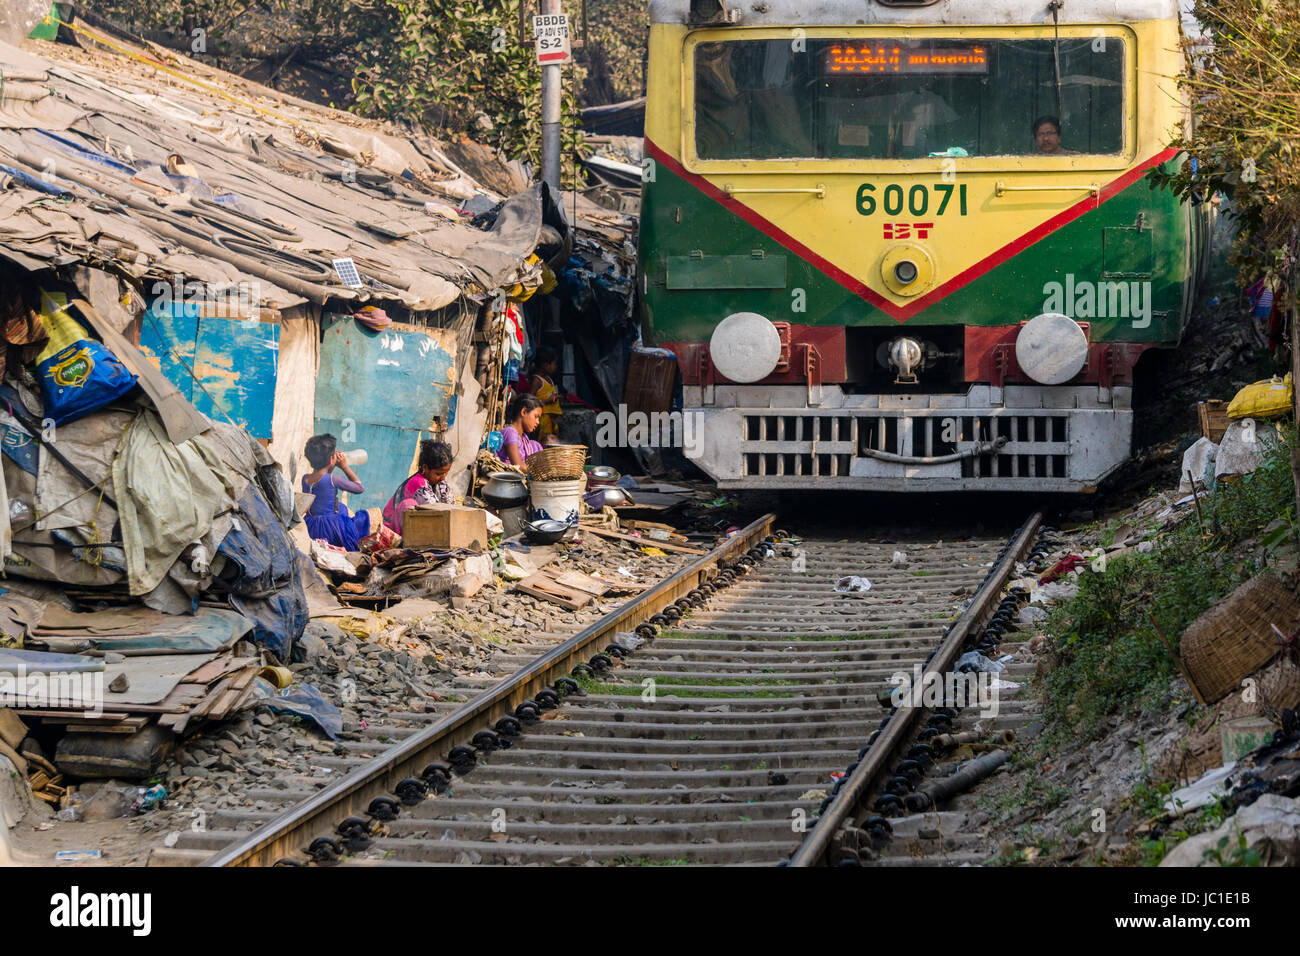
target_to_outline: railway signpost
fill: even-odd
[[[563,65],[571,61],[571,48],[568,15],[563,13],[554,13],[534,16],[533,23],[537,60],[540,65]]]

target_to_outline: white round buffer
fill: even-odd
[[[1087,359],[1088,346],[1087,337],[1082,328],[1070,317],[1059,313],[1044,313],[1033,318],[1022,327],[1016,339],[1015,351],[1018,364],[1024,373],[1036,382],[1047,385],[1061,385],[1073,379],[1083,367]]]
[[[740,383],[755,383],[771,374],[780,360],[781,348],[780,334],[774,325],[762,315],[750,312],[740,312],[728,316],[717,325],[710,339],[709,354],[715,369],[730,381]]]

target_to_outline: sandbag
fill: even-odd
[[[1294,400],[1292,378],[1289,372],[1284,379],[1275,378],[1254,383],[1241,389],[1228,405],[1227,414],[1232,419],[1256,418],[1265,419],[1282,417],[1291,413]]]
[[[151,724],[132,734],[108,733],[69,733],[60,739],[56,749],[55,762],[62,773],[77,777],[137,780],[150,778],[169,752],[175,740],[174,734],[156,724]]]

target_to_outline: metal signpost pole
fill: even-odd
[[[554,192],[559,192],[561,180],[561,107],[562,99],[561,76],[561,64],[543,64],[542,72],[542,178]],[[561,0],[542,0],[542,15],[557,15],[562,13]]]

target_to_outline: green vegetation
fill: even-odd
[[[530,27],[520,43],[518,0],[97,0],[90,5],[98,12],[160,44],[236,72],[268,75],[273,86],[301,68],[306,76],[330,78],[307,83],[303,93],[366,116],[421,125],[443,135],[469,135],[477,142],[503,150],[509,158],[539,163],[541,68],[536,64]],[[645,46],[644,7],[638,14],[614,12],[615,0],[602,0],[590,16],[591,47],[564,70],[563,155],[571,157],[580,141],[576,117],[578,106],[576,92],[588,79],[583,60],[592,61],[610,96],[640,87],[640,61],[633,48]],[[202,43],[196,47],[195,30],[202,31]],[[572,163],[563,163],[569,177]]]
[[[1253,550],[1260,536],[1278,516],[1284,516],[1282,537],[1295,538],[1295,500],[1287,448],[1269,446],[1262,467],[1237,483],[1219,485],[1213,494],[1201,497],[1202,524],[1193,512],[1163,536],[1151,554],[1130,554],[1110,562],[1104,573],[1086,572],[1079,577],[1079,595],[1054,609],[1045,629],[1055,636],[1056,665],[1046,679],[1045,710],[1054,734],[1064,739],[1090,739],[1106,731],[1109,717],[1160,705],[1179,671],[1160,634],[1175,646],[1186,628],[1217,600],[1259,571]]]
[[[1297,103],[1300,96],[1300,46],[1293,40],[1300,31],[1300,7],[1293,3],[1278,3],[1273,0],[1197,0],[1194,9],[1197,19],[1209,29],[1214,48],[1189,50],[1193,69],[1183,83],[1185,93],[1196,105],[1195,135],[1172,143],[1177,148],[1186,149],[1197,165],[1185,162],[1175,176],[1158,173],[1152,183],[1166,183],[1188,199],[1202,200],[1219,191],[1231,198],[1240,229],[1232,260],[1245,284],[1262,274],[1279,294],[1279,302],[1290,308],[1294,273],[1288,266],[1286,252],[1295,223],[1300,220],[1300,165],[1295,154],[1300,131],[1297,121]]]

